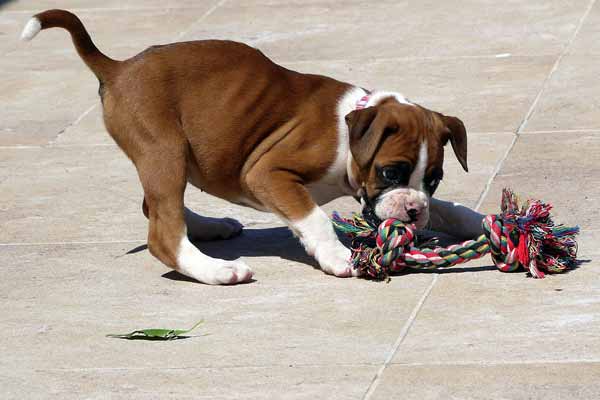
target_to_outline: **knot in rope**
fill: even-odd
[[[415,238],[415,225],[408,225],[397,219],[387,219],[382,222],[377,229],[376,244],[379,251],[374,253],[373,262],[382,269],[392,269],[397,271],[402,268],[399,261],[405,253],[415,246],[414,240]]]
[[[525,237],[521,240],[519,233],[514,228],[514,226],[509,226],[505,225],[503,219],[498,215],[489,215],[484,218],[482,224],[487,241],[488,239],[491,256],[494,263],[499,270],[505,272],[509,272],[517,270],[520,266],[520,261],[518,251],[519,243],[525,243]]]

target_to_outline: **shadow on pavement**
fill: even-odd
[[[211,257],[229,260],[234,260],[240,257],[277,257],[318,268],[316,261],[307,254],[299,242],[287,227],[262,228],[261,229],[245,228],[239,236],[228,240],[222,240],[199,242],[193,242],[203,253]],[[486,271],[496,269],[489,261],[491,265],[468,267],[454,267],[445,269],[425,270],[417,270],[409,269],[393,275],[399,276],[411,273],[434,273],[445,274]],[[196,281],[173,270],[162,275],[165,279],[194,282]],[[132,254],[148,249],[146,244],[131,249],[125,254]],[[349,240],[343,236],[339,237],[345,245],[349,247]],[[450,244],[447,238],[439,243],[444,246]],[[246,283],[251,283],[256,280],[252,280]]]
[[[230,260],[234,260],[240,257],[262,257],[273,256],[288,260],[310,265],[318,269],[318,265],[312,257],[308,256],[298,240],[287,227],[276,227],[259,229],[245,228],[239,236],[228,240],[224,240],[201,242],[194,242],[195,245],[204,253],[212,257]]]

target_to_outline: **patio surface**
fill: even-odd
[[[0,9],[0,295],[0,398],[5,399],[264,399],[600,399],[600,281],[598,274],[600,200],[600,3],[594,0],[462,1],[329,1],[321,0],[174,1],[166,0],[102,1],[7,1]],[[171,272],[144,249],[147,223],[141,211],[142,192],[134,168],[102,128],[96,80],[79,59],[65,31],[44,31],[30,44],[16,40],[30,15],[51,7],[69,8],[81,17],[99,48],[114,58],[127,58],[151,45],[181,40],[225,38],[248,42],[288,68],[331,76],[366,87],[398,91],[429,108],[462,118],[469,132],[470,174],[463,173],[453,156],[447,155],[446,176],[437,196],[496,213],[502,187],[553,203],[559,222],[581,225],[580,258],[588,261],[575,271],[541,280],[526,279],[525,273],[501,274],[488,259],[450,270],[396,276],[387,284],[355,279],[337,279],[314,269],[295,238],[274,216],[234,206],[189,187],[186,204],[205,215],[237,217],[247,228],[237,240],[197,244],[210,256],[241,257],[256,271],[254,283],[222,287],[197,284]],[[158,326],[184,328],[203,318],[205,322],[190,339],[167,342],[126,341],[106,338],[104,334]],[[353,199],[340,199],[325,208],[346,213],[356,210]]]

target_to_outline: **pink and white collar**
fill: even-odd
[[[355,110],[360,110],[377,104],[383,100],[383,99],[393,97],[400,103],[406,104],[413,105],[410,101],[401,94],[396,92],[378,91],[366,92],[366,93],[356,101],[355,106]]]
[[[356,102],[355,106],[355,110],[360,110],[366,108],[368,103],[371,97],[372,93],[369,92],[363,96]]]

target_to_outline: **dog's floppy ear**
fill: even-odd
[[[467,156],[467,136],[465,127],[462,121],[455,117],[442,115],[442,119],[446,128],[443,133],[442,142],[445,145],[449,140],[456,156],[463,169],[468,173]]]
[[[386,132],[396,128],[387,126],[388,119],[385,112],[377,109],[379,107],[370,107],[353,111],[346,115],[345,119],[349,129],[350,143],[350,150],[354,159],[360,168],[366,167],[373,159]]]

